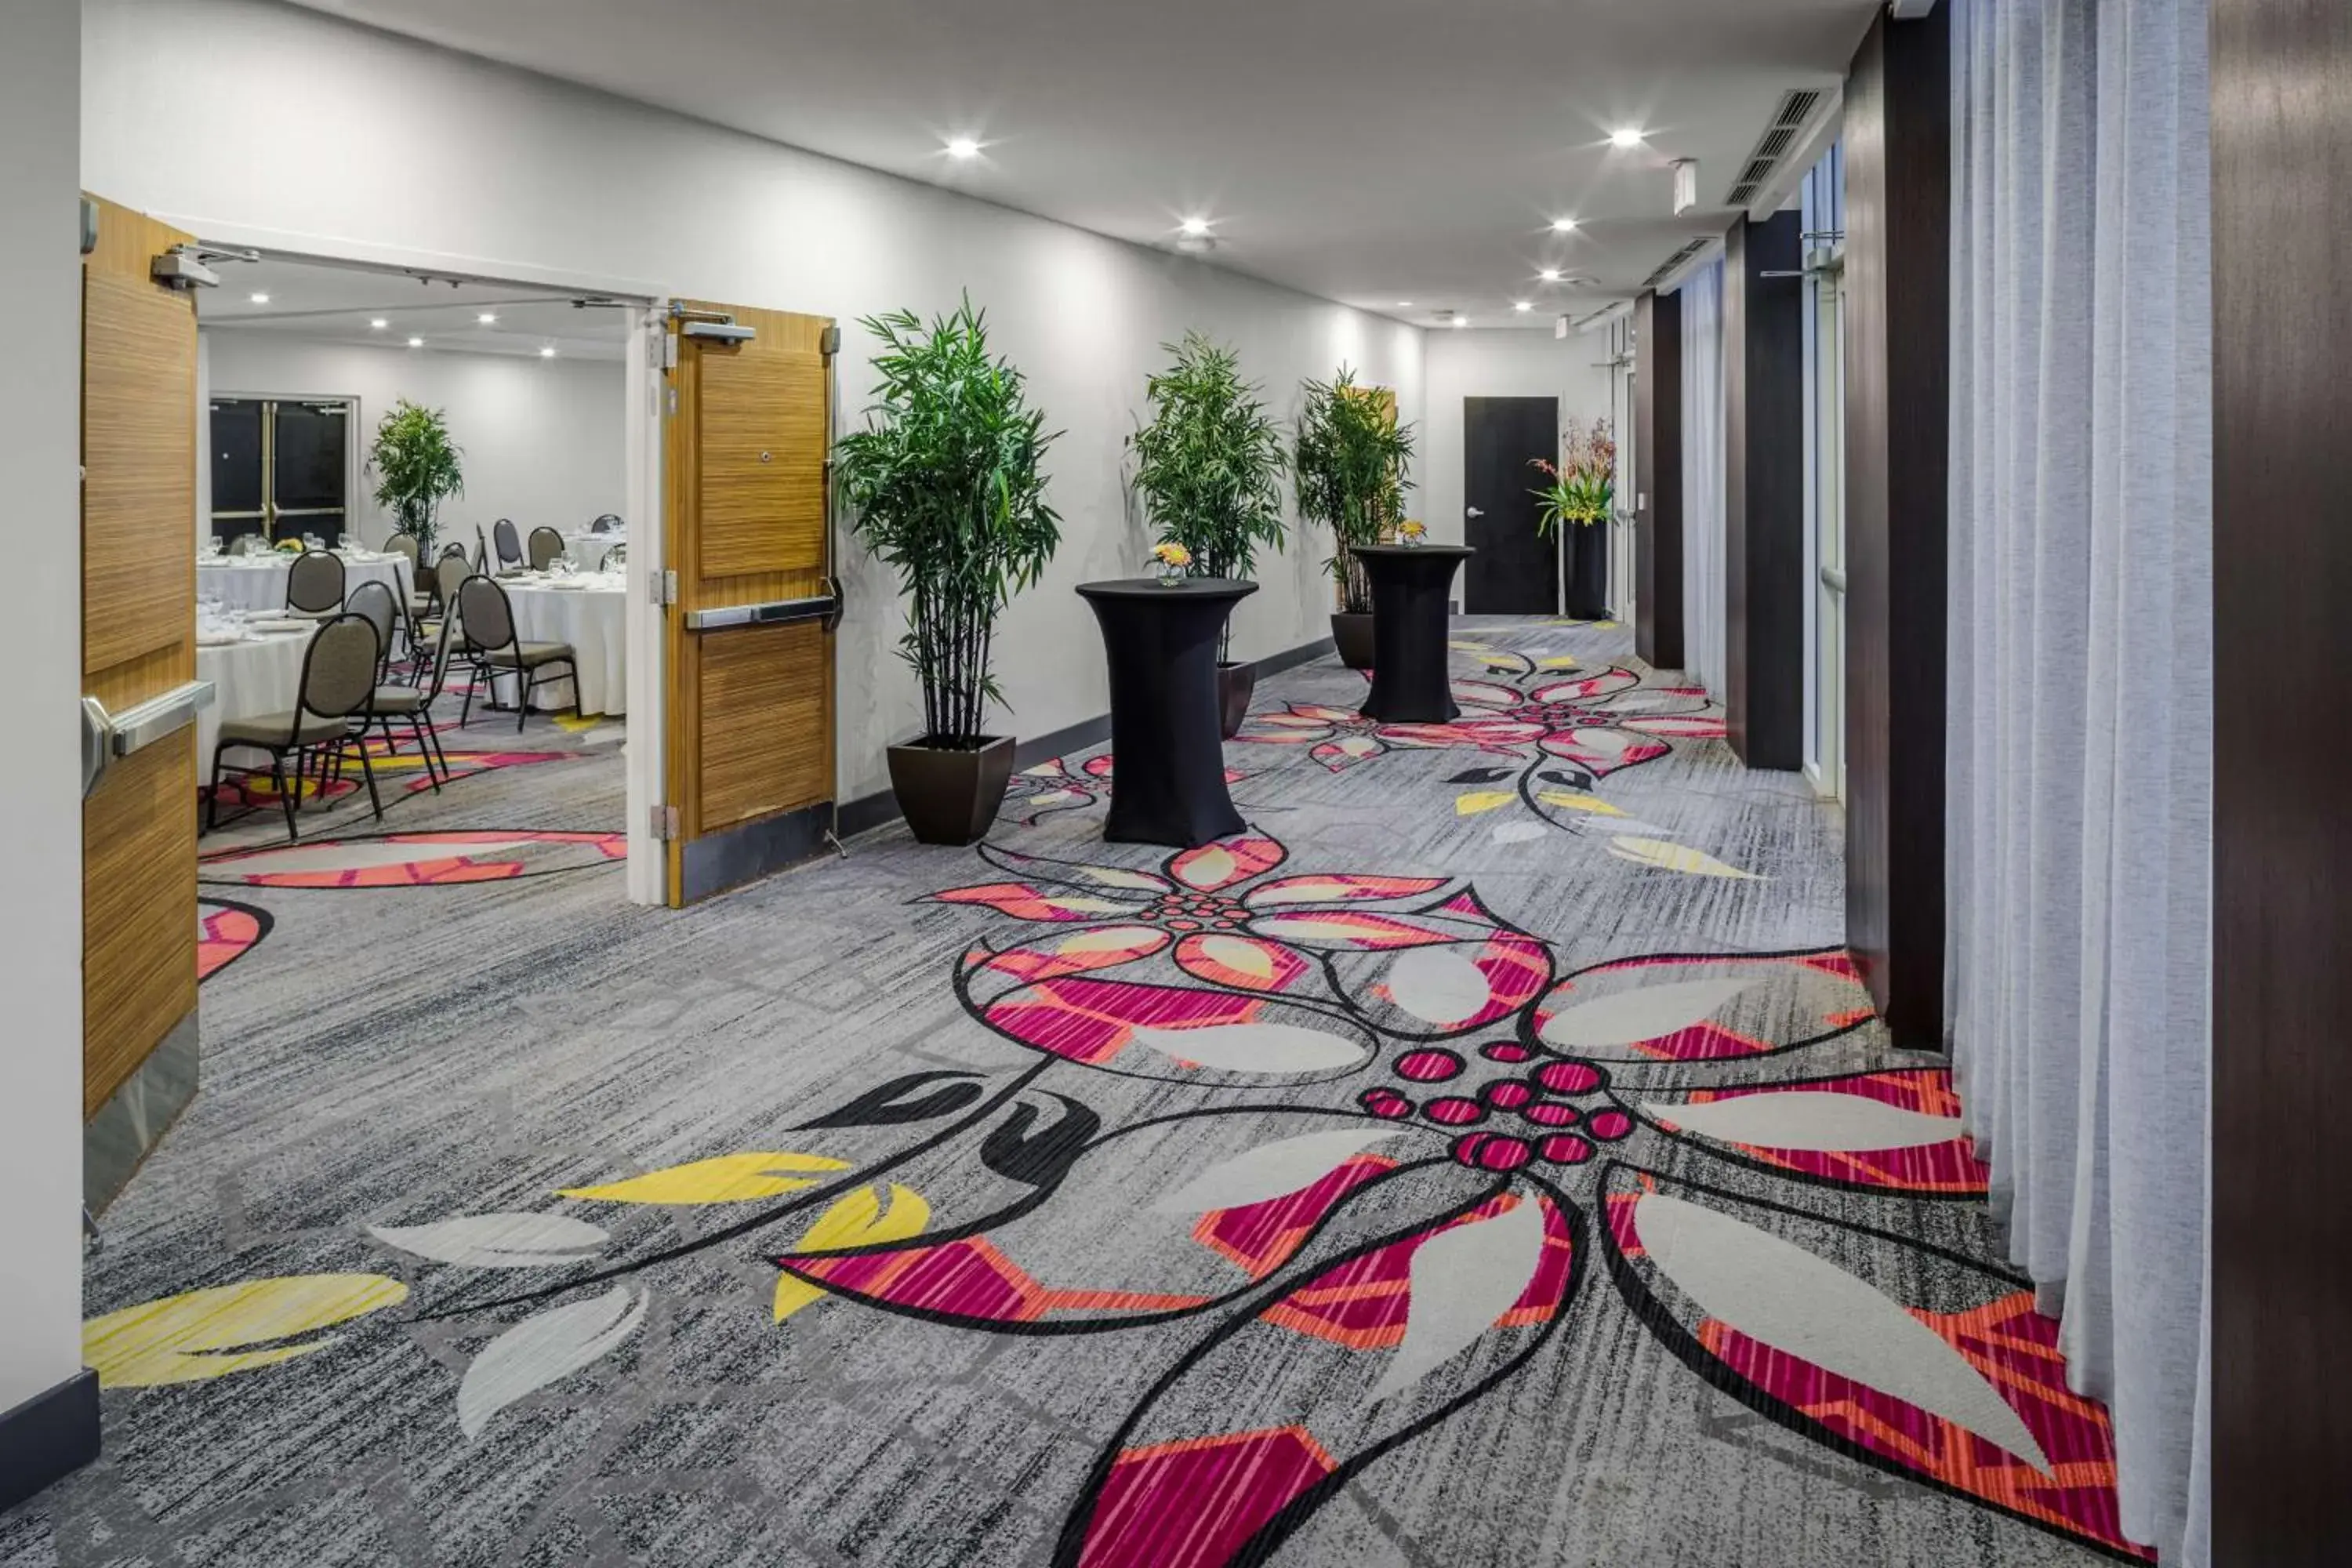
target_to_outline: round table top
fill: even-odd
[[[1136,599],[1167,602],[1192,599],[1237,599],[1258,591],[1259,584],[1252,581],[1188,576],[1171,585],[1155,577],[1100,581],[1077,585],[1076,592],[1087,598]]]
[[[1464,558],[1476,553],[1475,548],[1464,545],[1425,543],[1419,545],[1389,544],[1352,545],[1349,547],[1352,553],[1361,556],[1412,558]]]

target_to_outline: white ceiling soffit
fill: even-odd
[[[1538,328],[1633,292],[1694,235],[1720,233],[1738,211],[1726,197],[1790,90],[1820,89],[1832,99],[1880,0],[1031,0],[974,5],[902,0],[297,0],[300,4],[1140,244],[1172,247],[1186,218],[1209,220],[1215,264],[1415,323],[1457,310],[1478,325]],[[1700,205],[1674,216],[1670,159],[1697,158]],[[979,155],[958,161],[945,149],[957,137],[979,142]],[[1612,131],[1642,130],[1639,146],[1612,147]]]
[[[533,356],[551,348],[558,359],[625,360],[626,311],[614,309],[575,309],[571,296],[520,286],[265,257],[257,263],[218,258],[210,264],[222,279],[218,288],[195,290],[200,324],[207,330],[267,331],[340,343],[406,351],[410,338],[423,338],[422,350]]]

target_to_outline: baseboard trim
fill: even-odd
[[[199,1011],[192,1008],[85,1123],[83,1203],[94,1214],[102,1214],[195,1097],[200,1075]]]
[[[1034,739],[1016,742],[1014,767],[1017,772],[1104,742],[1110,737],[1110,717],[1106,713]],[[901,816],[893,793],[887,789],[842,804],[839,812],[839,831],[844,840],[898,822]],[[1336,653],[1334,640],[1328,636],[1254,661],[1259,679]]]
[[[98,1458],[100,1449],[100,1385],[96,1373],[85,1367],[74,1376],[26,1400],[0,1415],[0,1512],[16,1507],[66,1476]]]
[[[690,904],[753,881],[817,855],[827,847],[826,834],[832,823],[832,806],[826,803],[749,823],[686,843],[680,869],[683,902]]]

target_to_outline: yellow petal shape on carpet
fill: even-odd
[[[678,1205],[733,1203],[779,1195],[814,1184],[814,1177],[779,1173],[824,1173],[849,1169],[847,1163],[825,1157],[789,1152],[762,1152],[723,1155],[668,1167],[614,1183],[558,1191],[559,1196],[615,1202]]]
[[[1565,791],[1551,790],[1538,793],[1538,798],[1543,803],[1571,811],[1609,816],[1624,816],[1622,810],[1593,795]]]
[[[1574,656],[1560,655],[1545,658],[1539,661],[1539,668],[1559,669],[1579,668],[1579,661]]]
[[[1517,797],[1510,792],[1488,791],[1473,791],[1456,796],[1454,806],[1457,815],[1465,816],[1496,809],[1508,805]]]
[[[839,1200],[814,1223],[793,1249],[796,1254],[817,1253],[909,1239],[922,1232],[929,1217],[929,1205],[919,1194],[902,1185],[891,1184],[887,1213],[872,1188],[860,1188]],[[773,1301],[773,1320],[780,1322],[825,1295],[823,1289],[787,1272],[779,1276]]]
[[[1644,866],[1694,875],[1754,879],[1757,874],[1732,867],[1695,848],[1652,838],[1620,836],[1610,840],[1610,852],[1617,857]]]
[[[107,1387],[141,1387],[201,1381],[289,1360],[333,1344],[338,1335],[289,1343],[298,1337],[405,1300],[409,1289],[398,1280],[372,1273],[335,1273],[265,1279],[182,1293],[87,1320],[83,1331],[83,1359]]]

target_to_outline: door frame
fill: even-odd
[[[1552,410],[1545,458],[1557,461],[1560,455],[1566,398],[1558,393],[1466,393],[1460,397],[1458,413],[1461,433],[1461,523],[1463,542],[1472,544],[1474,454],[1472,405],[1481,403],[1549,404]],[[1475,608],[1471,603],[1471,584],[1475,557],[1463,570],[1459,602],[1463,615],[1487,614],[1562,616],[1566,611],[1569,573],[1572,572],[1571,531],[1565,526],[1554,531],[1549,548],[1550,608],[1540,611],[1496,611]],[[1531,492],[1538,488],[1531,472],[1525,488]]]

